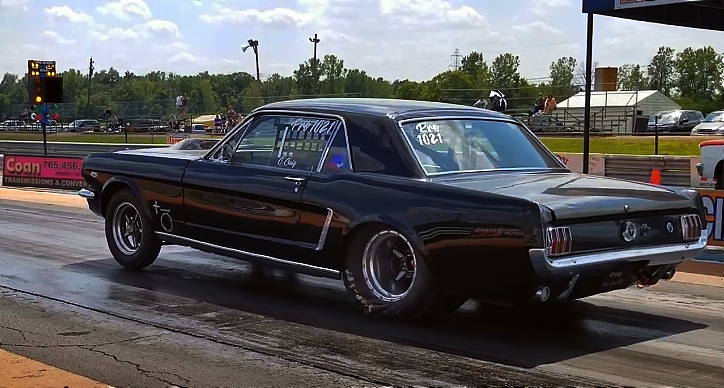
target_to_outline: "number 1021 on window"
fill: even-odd
[[[418,135],[417,136],[417,140],[419,144],[427,146],[432,145],[444,143],[440,133],[423,133]]]

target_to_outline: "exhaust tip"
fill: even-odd
[[[665,273],[662,277],[662,280],[669,280],[673,278],[676,272],[676,270],[675,269],[671,269]]]
[[[535,299],[541,302],[544,302],[548,300],[550,296],[550,288],[546,286],[543,286],[538,289],[535,294]]]

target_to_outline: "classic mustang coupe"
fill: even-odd
[[[154,263],[163,244],[174,244],[314,275],[341,279],[367,313],[392,319],[413,320],[452,312],[469,299],[501,303],[540,303],[581,298],[635,285],[647,286],[672,277],[677,265],[704,250],[707,238],[703,203],[697,191],[671,189],[652,185],[570,172],[528,129],[509,116],[483,109],[441,103],[377,99],[313,99],[272,103],[254,111],[204,154],[151,150],[133,150],[93,154],[84,159],[82,172],[90,188],[79,191],[93,212],[105,218],[106,240],[114,258],[125,268],[137,270]]]

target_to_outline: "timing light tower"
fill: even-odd
[[[47,155],[47,125],[49,121],[49,115],[53,120],[57,120],[59,116],[57,112],[58,108],[57,103],[62,103],[63,91],[63,78],[57,75],[55,61],[28,60],[28,91],[29,101],[32,110],[36,112],[36,119],[40,120],[43,135],[44,155]],[[52,107],[48,107],[49,102],[53,104]]]

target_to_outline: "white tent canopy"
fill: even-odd
[[[648,116],[660,111],[681,109],[681,106],[662,93],[656,90],[643,90],[641,91],[597,91],[591,92],[591,103],[592,127],[594,131],[598,131],[622,133],[631,133],[634,128],[636,116]],[[580,92],[565,100],[558,102],[556,114],[559,119],[567,123],[578,122],[582,123],[585,109],[585,92]]]

